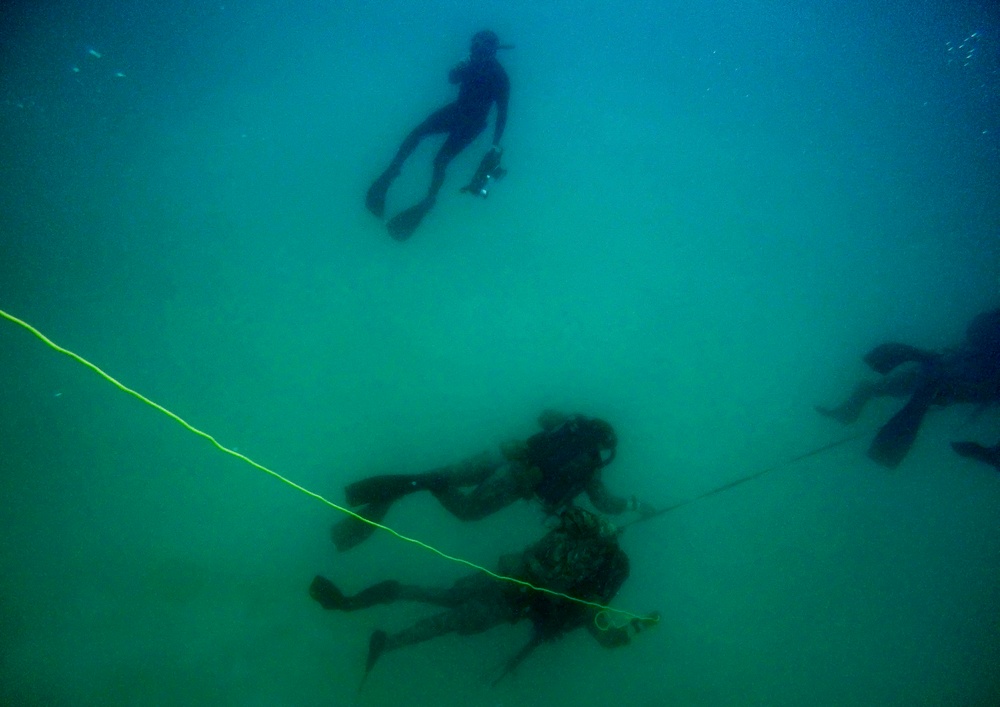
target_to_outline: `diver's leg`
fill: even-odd
[[[862,381],[856,385],[849,397],[840,405],[833,407],[829,407],[818,405],[814,406],[815,410],[821,414],[844,424],[849,424],[855,422],[873,395],[874,384],[869,381]]]
[[[885,375],[903,364],[911,362],[922,363],[929,363],[941,357],[935,352],[919,349],[910,345],[893,342],[887,342],[875,347],[863,357],[863,361],[876,372]]]
[[[892,397],[897,398],[911,396],[928,379],[928,373],[924,367],[916,366],[899,370],[876,381],[871,397]]]
[[[352,507],[389,502],[393,502],[407,495],[424,489],[420,484],[421,474],[389,474],[369,477],[349,484],[345,487],[345,499],[348,505]]]
[[[447,168],[451,161],[473,141],[482,132],[483,127],[470,129],[464,126],[449,133],[448,137],[435,156],[431,182],[426,199],[433,203],[445,180]]]
[[[499,458],[484,452],[473,457],[451,465],[416,474],[397,474],[373,476],[351,483],[345,487],[345,498],[348,505],[353,507],[368,504],[391,503],[409,494],[445,484],[461,486],[471,486],[480,483],[490,476],[503,461]]]
[[[446,166],[476,135],[469,135],[460,124],[457,129],[449,131],[449,136],[435,157],[431,184],[427,194],[420,202],[402,211],[387,222],[387,229],[393,238],[400,241],[404,241],[411,237],[426,215],[436,203],[436,196],[444,182]]]
[[[392,635],[382,631],[374,631],[370,640],[366,671],[366,675],[381,655],[388,651],[423,642],[439,636],[454,632],[464,635],[480,633],[503,623],[516,621],[517,617],[516,607],[505,599],[503,592],[495,587],[490,591],[486,591],[472,600],[466,601],[450,610],[419,621],[412,626]]]
[[[370,477],[348,485],[345,489],[347,504],[353,507],[362,506],[355,511],[360,515],[376,523],[381,523],[393,503],[404,496],[418,491],[465,487],[480,484],[491,476],[502,463],[500,458],[485,452],[458,463],[420,474],[386,475]],[[352,517],[346,517],[332,526],[331,537],[338,550],[343,552],[352,548],[364,541],[374,533],[375,526]]]
[[[456,486],[450,484],[430,489],[432,493],[445,509],[458,518],[465,521],[478,520],[496,512],[527,496],[523,483],[516,471],[521,470],[518,464],[508,464],[505,468],[484,481],[467,493]]]
[[[390,166],[400,169],[405,161],[416,148],[422,139],[430,135],[451,132],[456,122],[458,113],[456,107],[454,103],[445,106],[434,112],[408,134],[401,145]]]
[[[498,591],[496,586],[497,580],[482,573],[478,573],[461,578],[447,588],[406,585],[394,580],[387,580],[368,587],[353,595],[346,595],[328,579],[318,575],[314,577],[309,589],[310,596],[328,610],[354,611],[382,604],[388,604],[398,601],[411,601],[450,608],[454,608]]]
[[[847,399],[836,407],[815,406],[816,412],[845,424],[853,423],[859,418],[864,408],[871,399],[879,397],[906,397],[914,393],[922,379],[919,368],[907,368],[890,374],[874,381],[863,381],[858,384]]]
[[[365,670],[366,678],[379,659],[384,653],[410,645],[414,645],[451,632],[457,631],[458,621],[457,610],[453,609],[419,621],[412,626],[397,633],[391,634],[381,630],[376,630],[371,634]]]
[[[409,133],[403,141],[388,168],[370,186],[366,195],[366,207],[375,215],[380,218],[384,215],[386,194],[391,184],[399,174],[403,164],[418,146],[422,139],[430,135],[448,131],[453,121],[454,108],[449,105],[433,113]]]
[[[371,635],[365,673],[366,677],[383,652],[422,642],[454,631],[464,636],[479,633],[504,623],[514,623],[523,616],[521,601],[515,601],[500,581],[482,574],[478,573],[459,579],[447,592],[449,600],[455,602],[450,610],[419,621],[408,629],[392,634],[377,630]]]
[[[448,588],[424,587],[416,585],[406,585],[394,580],[382,581],[364,589],[353,595],[346,595],[328,579],[317,575],[309,587],[310,596],[328,610],[355,611],[383,604],[389,604],[399,601],[411,601],[453,608],[475,596],[473,588],[467,583],[464,587],[461,580]],[[482,579],[493,581],[483,574]]]
[[[463,487],[481,484],[491,476],[503,465],[504,461],[502,457],[488,452],[483,452],[452,465],[418,475],[419,480],[423,488],[433,491],[444,486]]]
[[[478,600],[492,592],[497,592],[497,580],[485,574],[478,572],[458,579],[449,588],[426,587],[414,585],[399,585],[396,601],[410,601],[440,606],[448,608],[456,608],[472,601]]]

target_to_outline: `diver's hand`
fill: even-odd
[[[656,515],[658,511],[655,507],[648,503],[637,499],[634,495],[629,501],[628,510],[637,512],[641,518],[647,518]]]
[[[630,628],[633,636],[657,624],[660,619],[660,612],[652,612],[651,614],[645,617],[632,619],[629,623]]]
[[[634,619],[643,629],[649,628],[658,624],[661,618],[660,612],[654,611],[647,616],[640,619]]]
[[[651,517],[657,515],[658,511],[655,507],[648,503],[641,501],[640,500],[637,510],[641,518],[646,518]]]

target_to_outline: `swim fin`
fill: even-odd
[[[541,633],[535,632],[530,640],[515,654],[504,663],[500,668],[500,674],[491,682],[491,687],[495,687],[499,683],[506,677],[514,672],[521,663],[545,640]]]
[[[369,649],[366,661],[365,673],[364,678],[366,678],[378,660],[384,652],[386,647],[388,636],[386,632],[381,630],[375,630],[370,637],[369,645]]]
[[[374,215],[379,218],[383,218],[385,210],[385,204],[387,193],[393,181],[399,172],[390,168],[376,179],[369,188],[366,194],[366,208]]]
[[[343,609],[346,603],[346,598],[340,589],[327,579],[317,574],[313,580],[309,588],[309,595],[325,609],[330,610],[336,610]]]
[[[346,517],[331,527],[331,538],[339,552],[343,552],[355,547],[373,534],[375,530],[375,526],[352,517]],[[392,504],[392,500],[379,503],[371,503],[356,512],[361,516],[376,523],[381,523]]]
[[[392,238],[398,241],[405,241],[413,234],[422,221],[427,212],[436,204],[434,198],[428,198],[396,215],[386,225]]]
[[[933,352],[925,351],[906,344],[891,342],[878,345],[863,357],[864,362],[876,372],[885,375],[900,365],[909,362],[927,363],[940,357]]]
[[[879,431],[869,447],[868,456],[877,463],[891,469],[897,467],[907,455],[915,440],[923,419],[930,407],[938,391],[937,381],[931,381],[924,384],[912,395],[910,399]]]
[[[991,465],[1000,471],[1000,444],[990,448],[974,442],[964,441],[962,442],[952,442],[951,445],[955,452],[964,457],[973,459]]]

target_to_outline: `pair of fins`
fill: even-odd
[[[904,363],[916,363],[924,367],[926,378],[913,393],[907,402],[877,433],[868,450],[869,458],[888,468],[896,468],[911,449],[926,413],[934,402],[941,387],[943,374],[939,369],[941,354],[898,343],[886,343],[875,348],[864,357],[864,361],[875,371],[884,375]],[[988,464],[1000,471],[1000,444],[990,447],[969,441],[950,443],[956,454]]]
[[[470,182],[459,191],[486,198],[493,183],[506,175],[506,170],[500,166],[502,151],[491,148],[482,159]],[[435,204],[435,197],[428,197],[420,202],[396,215],[385,224],[392,239],[403,242],[409,239],[417,229],[426,215]],[[380,218],[384,215],[386,195],[396,174],[388,171],[373,183],[366,194],[366,205],[369,211]]]

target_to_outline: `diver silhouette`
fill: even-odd
[[[497,110],[491,151],[499,165],[500,142],[506,126],[510,85],[509,76],[496,58],[497,50],[511,47],[500,44],[497,34],[484,29],[472,36],[469,56],[450,70],[449,81],[459,86],[458,99],[436,111],[408,134],[388,168],[373,183],[366,193],[366,205],[369,211],[379,218],[384,217],[387,192],[407,159],[425,137],[442,133],[448,135],[434,159],[431,183],[427,194],[421,201],[398,214],[387,222],[389,233],[394,239],[402,241],[409,238],[435,203],[437,195],[444,183],[447,166],[457,155],[477,138],[486,128],[491,107],[495,102]]]

